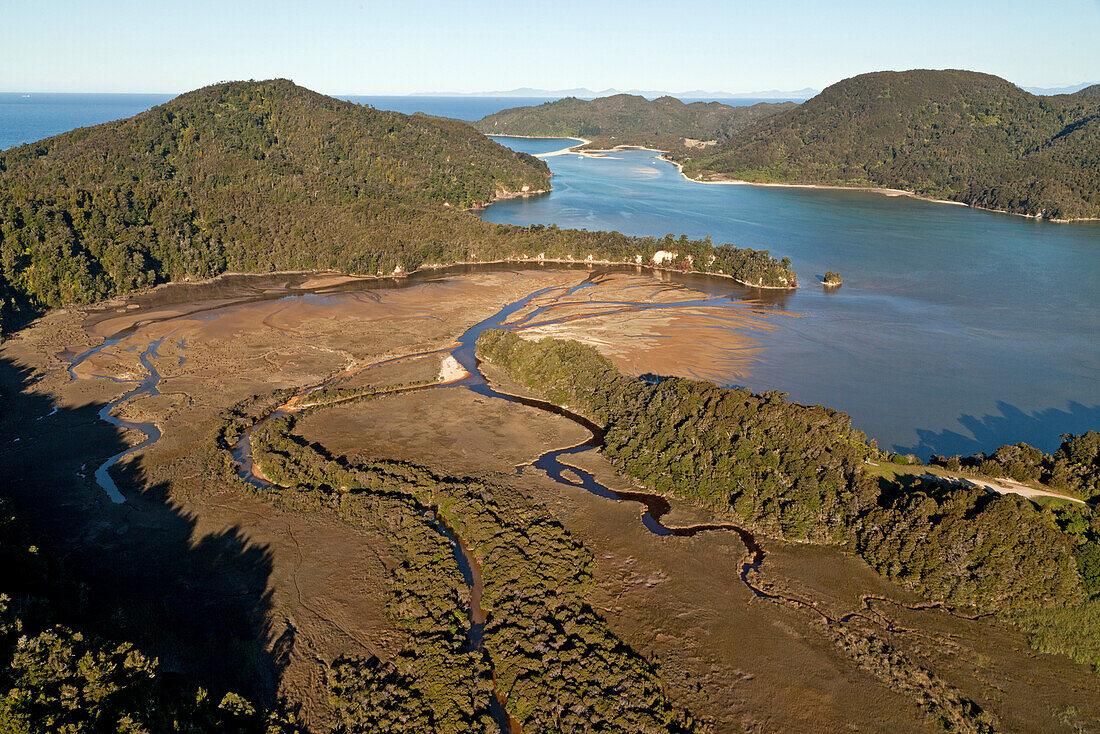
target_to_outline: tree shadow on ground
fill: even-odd
[[[160,659],[162,672],[184,676],[218,696],[231,689],[269,707],[274,701],[282,664],[268,650],[272,554],[267,546],[253,544],[239,527],[196,537],[196,519],[171,505],[165,484],[148,484],[140,460],[117,465],[110,471],[128,502],[114,505],[94,480],[94,471],[106,458],[126,449],[121,431],[97,418],[102,402],[55,410],[49,396],[24,392],[33,378],[32,371],[0,358],[0,490],[34,534],[58,556],[64,574],[78,593],[58,595],[69,600],[64,624],[111,639],[132,641],[144,652]],[[0,567],[0,591],[6,591],[15,574]]]
[[[926,459],[932,454],[948,456],[974,454],[980,452],[990,453],[1001,446],[1024,442],[1050,453],[1061,444],[1060,435],[1067,433],[1077,434],[1100,428],[1100,406],[1089,406],[1076,402],[1071,402],[1066,410],[1052,408],[1030,414],[1004,401],[996,403],[1000,415],[988,414],[980,418],[963,413],[957,421],[971,432],[972,436],[949,430],[938,431],[917,429],[918,443],[913,446],[893,446],[898,453],[912,453]]]

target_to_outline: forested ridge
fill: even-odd
[[[651,101],[638,95],[620,94],[589,100],[570,97],[534,106],[505,109],[473,123],[476,128],[487,134],[515,135],[545,137],[577,137],[591,140],[592,147],[608,147],[616,145],[634,145],[667,149],[684,148],[688,138],[697,145],[725,140],[747,125],[796,106],[792,103],[760,103],[749,106],[733,106],[715,102],[695,102],[687,104],[668,95]]]
[[[578,410],[605,427],[605,455],[617,469],[650,489],[705,505],[773,536],[812,543],[840,545],[859,555],[880,572],[932,600],[1013,620],[1031,633],[1039,649],[1065,653],[1100,668],[1100,511],[1078,503],[1055,502],[1039,506],[1017,495],[999,495],[913,476],[907,481],[889,481],[866,472],[864,461],[883,458],[843,413],[828,408],[794,404],[778,391],[760,394],[688,379],[639,380],[622,374],[591,346],[552,340],[528,341],[506,331],[490,330],[478,340],[478,354],[551,401]],[[1098,495],[1095,433],[1067,438],[1062,453],[1081,468],[1072,471],[1086,497]]]
[[[885,187],[908,190],[924,196],[960,201],[971,205],[1054,219],[1100,218],[1100,96],[1092,86],[1073,95],[1035,96],[996,76],[957,70],[866,73],[834,84],[796,108],[753,125],[717,147],[681,157],[688,175],[694,177],[726,176],[747,181]]]
[[[92,301],[164,281],[223,273],[326,268],[371,275],[411,271],[423,265],[513,258],[594,259],[647,262],[661,246],[656,240],[609,233],[486,224],[463,209],[508,193],[549,189],[549,171],[542,161],[500,146],[459,121],[375,110],[315,93],[283,80],[223,83],[192,92],[129,119],[77,130],[0,153],[0,315]],[[764,253],[737,249],[740,271],[729,270],[729,247],[712,262],[710,242],[682,240],[677,243],[681,256],[695,255],[696,269],[717,271],[763,285],[794,284],[793,272]]]

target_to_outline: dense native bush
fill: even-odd
[[[968,457],[952,457],[932,456],[932,463],[954,470],[961,470],[992,477],[1007,477],[1020,482],[1037,481],[1058,489],[1067,490],[1086,500],[1100,500],[1100,432],[1087,431],[1078,435],[1064,434],[1059,448],[1051,456],[1025,443],[1002,446],[989,455],[979,454]]]
[[[890,187],[1010,212],[1061,219],[1100,216],[1100,105],[1091,93],[1045,97],[1032,95],[997,77],[972,72],[918,70],[864,74],[836,83],[796,108],[768,118],[744,130],[722,145],[681,156],[688,175],[725,174],[751,181]]]
[[[868,476],[862,462],[873,454],[863,434],[851,429],[849,416],[829,409],[792,404],[779,392],[759,394],[687,379],[639,380],[622,374],[593,348],[574,342],[525,340],[507,331],[489,330],[478,341],[479,355],[554,402],[584,413],[606,427],[605,454],[619,470],[655,490],[711,506],[778,536],[799,540],[845,544],[883,573],[937,600],[986,612],[1015,614],[1080,603],[1091,586],[1095,566],[1090,535],[1099,524],[1092,509],[1083,506],[1040,509],[1018,496],[993,496],[980,489],[946,488],[922,482],[909,487]]]
[[[594,147],[622,145],[642,146],[667,150],[690,150],[727,139],[741,129],[757,121],[795,107],[794,103],[760,103],[749,106],[732,106],[716,102],[686,104],[675,98],[666,96],[651,101],[636,95],[621,94],[590,100],[582,100],[570,97],[534,106],[505,109],[473,123],[474,127],[487,134],[545,137],[571,137],[591,140]]]
[[[511,490],[470,478],[442,477],[421,466],[393,461],[335,460],[294,434],[292,417],[269,420],[251,438],[254,461],[273,485],[262,493],[270,499],[292,503],[303,496],[330,507],[349,523],[381,531],[396,562],[391,585],[390,616],[407,635],[406,645],[393,660],[346,658],[335,662],[329,673],[330,699],[344,732],[405,731],[465,732],[501,730],[493,717],[493,687],[504,694],[507,711],[526,731],[691,732],[697,728],[690,716],[670,704],[662,689],[655,665],[623,643],[584,600],[592,584],[592,556],[544,509]],[[483,580],[482,608],[489,614],[477,647],[470,613],[472,570],[460,566],[463,545],[473,557]],[[232,443],[242,412],[230,411],[215,439],[224,450]]]
[[[12,512],[7,503],[0,500],[0,568],[4,569],[0,600],[0,731],[21,734],[124,732],[152,732],[268,734],[299,731],[290,720],[262,710],[236,693],[228,693],[217,701],[203,689],[166,676],[158,661],[144,654],[129,642],[110,639],[74,628],[83,621],[71,610],[80,592],[47,550],[37,545],[28,529]]]
[[[127,120],[86,128],[0,152],[0,311],[10,317],[15,311],[92,301],[164,281],[237,272],[328,268],[369,275],[407,272],[424,265],[517,258],[597,259],[648,263],[665,242],[620,234],[487,224],[464,210],[508,193],[549,189],[549,170],[539,159],[504,148],[459,121],[381,111],[320,95],[283,80],[221,84],[191,92]],[[761,285],[794,285],[794,274],[764,252],[711,247],[710,241],[677,240],[678,266],[725,273]]]

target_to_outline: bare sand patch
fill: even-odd
[[[588,341],[627,371],[706,377],[752,371],[767,330],[784,328],[785,318],[738,296],[721,304],[681,283],[646,273],[593,274],[584,288],[586,273],[573,270],[501,270],[374,288],[326,275],[285,274],[162,288],[105,308],[50,314],[0,347],[6,366],[4,388],[20,401],[17,413],[0,417],[8,442],[0,454],[4,470],[18,490],[20,508],[84,565],[92,596],[128,604],[164,631],[147,646],[178,669],[301,701],[311,725],[325,726],[324,663],[343,653],[390,656],[403,639],[385,614],[390,549],[386,538],[350,529],[319,511],[278,509],[254,494],[219,480],[204,458],[221,411],[248,397],[313,385],[346,373],[346,387],[379,387],[436,380],[444,370],[442,352],[383,365],[391,357],[444,350],[466,329],[537,288],[553,288],[508,320],[526,337],[551,335]],[[554,483],[526,464],[544,451],[581,442],[587,433],[566,419],[455,387],[443,387],[312,411],[298,418],[298,433],[337,454],[417,461],[445,473],[489,476],[543,502],[595,556],[598,570],[590,601],[629,645],[661,659],[661,680],[676,701],[723,732],[757,728],[788,731],[935,731],[935,721],[836,647],[818,616],[756,597],[736,576],[746,548],[731,532],[705,532],[690,538],[658,538],[641,526],[639,505],[597,498],[582,489]],[[1072,705],[1087,718],[1100,719],[1100,679],[1066,659],[1032,652],[1020,634],[996,623],[964,621],[941,610],[908,609],[913,597],[838,550],[764,541],[763,579],[777,589],[812,600],[833,614],[859,609],[868,595],[885,597],[870,606],[912,632],[866,627],[990,710],[1008,730],[1054,731],[1060,713]],[[119,416],[158,424],[162,438],[121,466],[116,479],[129,500],[125,508],[107,504],[91,475],[99,462],[136,438],[99,422],[96,412],[148,374],[139,357],[156,339],[164,339],[151,362],[161,376],[160,393],[119,405]],[[598,453],[590,452],[567,459],[611,486],[630,487]],[[197,654],[186,656],[181,637],[195,629],[226,629],[225,617],[238,624]],[[674,503],[668,519],[678,525],[722,520],[703,508]],[[70,380],[66,359],[127,328],[134,331],[76,367]],[[216,652],[240,649],[259,672]]]

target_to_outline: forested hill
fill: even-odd
[[[731,106],[715,102],[686,104],[668,95],[651,101],[641,96],[620,94],[586,101],[571,97],[535,106],[506,109],[472,124],[486,134],[503,134],[554,137],[578,137],[592,140],[592,145],[606,147],[622,144],[671,149],[688,145],[724,140],[747,125],[796,106],[792,103],[761,103],[750,106]]]
[[[828,408],[791,403],[777,390],[760,394],[688,379],[637,379],[622,373],[592,346],[546,338],[534,342],[503,330],[486,330],[477,341],[478,356],[545,399],[582,413],[605,429],[603,454],[615,469],[652,491],[704,506],[770,536],[800,542],[841,545],[866,560],[874,569],[933,601],[996,615],[1023,627],[1040,650],[1065,653],[1100,670],[1100,509],[1078,502],[1033,503],[1019,496],[992,494],[976,486],[938,480],[920,469],[903,480],[883,468],[884,459],[851,424],[850,417]],[[1084,497],[1100,496],[1100,435],[1067,436],[1053,458],[1022,444],[997,450],[988,472],[1000,475],[998,464],[1023,476],[1050,478]]]
[[[725,176],[750,181],[888,187],[1010,212],[1060,219],[1100,217],[1100,102],[1094,90],[1049,97],[1035,96],[998,77],[973,72],[916,70],[865,74],[839,82],[796,108],[748,128],[725,143],[684,160],[687,175],[706,178]]]
[[[1100,84],[1095,84],[1082,89],[1072,95],[1075,96],[1087,99],[1100,100]]]
[[[364,275],[409,271],[426,264],[532,257],[649,262],[655,252],[673,245],[684,262],[764,285],[794,284],[793,272],[763,252],[711,247],[709,241],[660,241],[617,234],[489,225],[462,209],[506,193],[549,189],[549,171],[543,162],[496,144],[460,121],[381,111],[317,94],[285,80],[225,83],[194,91],[129,119],[77,130],[0,153],[0,315],[9,325],[44,308],[91,301],[167,280],[240,272],[331,268]]]

